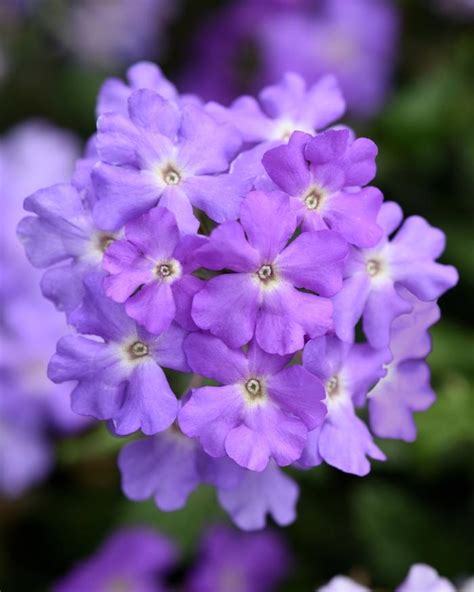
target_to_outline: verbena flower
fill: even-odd
[[[302,233],[289,243],[297,227],[297,220],[286,198],[278,194],[255,192],[248,195],[241,207],[240,222],[231,222],[223,224],[213,231],[208,244],[203,246],[195,256],[204,268],[216,270],[228,269],[236,273],[219,275],[209,280],[193,300],[192,317],[198,326],[222,339],[231,347],[239,347],[249,342],[254,335],[260,347],[269,353],[288,354],[303,348],[305,336],[313,337],[325,334],[331,323],[331,304],[329,300],[315,295],[330,296],[338,292],[342,284],[342,270],[347,253],[346,243],[339,235],[328,230]],[[296,288],[303,288],[314,293],[302,292]]]
[[[382,231],[375,221],[383,199],[381,192],[373,187],[363,187],[375,177],[377,147],[372,141],[365,138],[354,139],[348,129],[323,131],[314,138],[301,132],[293,133],[288,143],[272,149],[265,153],[262,161],[267,173],[277,187],[290,196],[292,208],[297,212],[303,231],[319,230],[328,228],[337,232],[349,242],[360,247],[374,247],[382,235]]]
[[[382,205],[377,221],[384,231],[384,235],[377,245],[369,249],[359,249],[353,248],[346,265],[344,286],[334,298],[334,321],[336,333],[343,340],[351,342],[354,338],[354,328],[362,316],[364,332],[370,344],[375,347],[385,347],[389,345],[391,324],[395,318],[412,310],[413,306],[400,292],[399,288],[404,288],[422,301],[434,301],[446,291],[457,283],[458,275],[454,267],[437,263],[436,259],[441,255],[445,247],[445,236],[443,232],[430,226],[424,219],[418,216],[410,216],[401,226],[393,238],[389,239],[402,222],[402,210],[395,202],[387,202]]]
[[[412,312],[397,317],[392,325],[390,343],[391,359],[386,366],[386,374],[369,394],[368,407],[371,428],[374,434],[382,438],[394,438],[412,442],[416,437],[416,426],[412,413],[424,411],[430,407],[435,400],[435,395],[430,385],[430,370],[425,360],[431,350],[431,340],[428,329],[439,320],[440,312],[435,302],[421,302],[404,290],[403,296],[414,305]]]
[[[290,556],[288,550],[278,535],[270,531],[251,535],[235,532],[222,526],[209,529],[202,540],[198,559],[186,581],[185,589],[189,592],[214,592],[218,590],[238,590],[242,592],[270,592],[274,590],[287,574],[290,566]]]
[[[143,527],[128,527],[114,532],[94,555],[81,561],[65,576],[53,586],[53,592],[83,592],[87,590],[112,590],[129,589],[144,592],[165,592],[169,589],[165,578],[177,562],[178,554],[175,545],[168,539],[151,529]]]
[[[303,366],[325,383],[325,388],[328,413],[323,423],[309,434],[306,446],[299,463],[305,467],[316,466],[323,461],[343,471],[363,476],[370,471],[370,464],[367,457],[379,460],[385,460],[385,455],[376,445],[366,425],[356,414],[355,405],[364,405],[369,389],[386,373],[382,365],[388,356],[386,351],[373,349],[365,344],[347,344],[332,336],[310,340],[306,345],[303,352]]]
[[[188,103],[181,107],[150,90],[144,89],[133,92],[128,101],[129,119],[119,114],[107,113],[98,118],[97,148],[101,161],[94,171],[93,180],[99,200],[94,207],[94,217],[99,227],[108,230],[116,230],[128,221],[159,204],[174,212],[181,230],[190,233],[197,232],[199,223],[194,215],[192,205],[201,209],[212,219],[218,222],[237,218],[242,195],[241,184],[238,178],[228,174],[229,164],[239,150],[241,143],[240,134],[231,125],[220,125],[201,107]]]
[[[164,208],[154,208],[142,216],[128,223],[125,228],[125,239],[113,242],[106,251],[103,266],[109,274],[104,281],[105,293],[116,302],[124,302],[127,314],[150,332],[156,334],[160,334],[167,330],[175,319],[183,327],[190,330],[197,329],[191,318],[191,304],[193,296],[202,286],[200,280],[190,274],[198,266],[194,259],[194,254],[204,241],[204,237],[190,236],[181,237],[174,215]]]
[[[279,465],[286,466],[300,458],[309,430],[319,426],[327,411],[321,401],[324,396],[324,390],[321,382],[300,366],[285,367],[290,358],[265,353],[254,341],[250,343],[247,357],[240,350],[230,350],[220,339],[202,334],[195,334],[188,337],[184,345],[188,362],[193,371],[224,385],[220,387],[209,386],[195,389],[179,414],[180,428],[189,436],[198,438],[207,454],[217,457],[227,455],[243,467],[262,472],[272,457]]]
[[[112,421],[116,433],[122,435],[129,434],[140,429],[146,434],[153,434],[168,428],[176,418],[178,403],[162,369],[163,366],[186,372],[187,366],[182,347],[185,332],[176,325],[158,337],[152,335],[138,327],[126,314],[120,306],[109,301],[101,291],[102,275],[89,275],[85,281],[86,292],[82,305],[71,315],[71,323],[82,333],[99,337],[102,341],[75,335],[64,336],[58,343],[57,351],[49,364],[48,375],[54,382],[77,381],[77,385],[71,396],[73,410],[79,414]]]

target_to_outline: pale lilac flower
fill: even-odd
[[[150,529],[143,527],[124,528],[113,533],[95,554],[79,562],[75,568],[52,587],[54,592],[96,592],[110,590],[132,590],[138,592],[166,592],[168,586],[165,579],[167,574],[174,566],[177,560],[177,550],[171,541]]]
[[[326,584],[321,587],[317,588],[316,592],[371,592],[369,588],[358,583],[346,576],[339,576],[334,577]]]
[[[250,343],[247,356],[242,351],[229,349],[222,341],[209,335],[194,333],[186,339],[184,346],[188,362],[194,372],[217,381],[224,386],[201,387],[194,391],[179,413],[180,427],[187,436],[198,438],[205,451],[213,457],[228,456],[241,466],[256,471],[263,471],[272,458],[281,466],[289,465],[301,456],[309,431],[317,427],[327,412],[321,401],[324,396],[324,389],[321,381],[300,366],[285,367],[291,358],[264,353],[255,342]]]
[[[279,526],[287,526],[296,520],[296,505],[299,495],[298,485],[275,464],[272,460],[262,472],[240,469],[240,478],[237,483],[230,485],[221,485],[218,489],[218,499],[220,504],[231,516],[234,522],[241,530],[248,531],[265,528],[267,515],[270,515]]]
[[[284,195],[253,192],[243,201],[239,222],[227,222],[213,231],[208,244],[201,248],[196,256],[202,266],[212,270],[226,269],[235,272],[217,276],[206,283],[205,287],[193,298],[192,318],[201,329],[209,331],[232,347],[239,347],[249,342],[255,334],[259,346],[269,353],[288,354],[303,348],[305,336],[314,337],[325,334],[331,325],[331,305],[329,300],[297,289],[303,288],[324,296],[336,295],[342,284],[341,273],[347,253],[347,244],[337,233],[327,230],[303,233],[288,244],[296,229],[296,217]]]
[[[146,89],[135,91],[129,98],[129,119],[117,114],[103,114],[98,121],[97,146],[101,162],[94,171],[93,178],[99,200],[94,207],[94,218],[98,226],[106,230],[116,230],[133,218],[143,214],[159,203],[174,213],[182,232],[193,233],[197,231],[199,223],[193,212],[193,206],[202,210],[213,220],[220,222],[237,218],[243,190],[242,184],[237,177],[228,174],[229,164],[240,148],[241,142],[240,134],[231,125],[220,125],[203,108],[191,103],[179,107],[176,103],[167,101],[155,92]]]
[[[103,341],[76,335],[64,336],[58,343],[57,352],[51,360],[47,373],[54,382],[77,381],[77,385],[71,394],[72,408],[76,413],[112,421],[116,433],[120,435],[130,434],[140,429],[146,434],[153,434],[168,428],[175,420],[178,409],[178,402],[166,379],[162,366],[186,372],[187,368],[182,347],[184,331],[175,324],[158,338],[141,329],[126,315],[121,306],[110,301],[101,292],[102,275],[96,274],[85,277],[85,296],[82,304],[71,316],[71,323],[82,333],[99,337]]]
[[[309,84],[327,73],[334,74],[341,86],[350,111],[360,116],[369,116],[382,107],[389,91],[396,57],[398,34],[398,15],[394,4],[387,0],[323,0],[317,10],[294,10],[283,13],[272,11],[261,25],[259,31],[259,44],[261,48],[263,66],[268,80],[276,79],[289,70],[298,72]]]
[[[191,318],[191,302],[194,295],[202,286],[202,282],[190,273],[198,266],[194,261],[195,250],[205,242],[204,237],[189,235],[181,237],[174,215],[165,208],[154,208],[147,213],[127,224],[125,228],[125,239],[113,242],[107,249],[104,257],[103,268],[108,274],[104,281],[105,293],[116,302],[125,303],[125,309],[128,315],[153,334],[160,334],[168,329],[174,320],[188,330],[197,329]]]
[[[99,91],[96,110],[98,116],[107,113],[114,113],[122,115],[126,117],[128,114],[128,100],[134,91],[142,89],[148,89],[153,91],[160,95],[165,99],[171,101],[178,101],[179,95],[176,88],[164,75],[161,69],[153,63],[144,61],[135,64],[128,68],[126,75],[127,83],[118,78],[110,78],[106,80]]]
[[[266,171],[276,186],[290,196],[292,206],[302,223],[302,229],[308,231],[328,228],[339,233],[349,242],[360,247],[372,247],[379,241],[383,231],[377,226],[376,218],[383,199],[381,192],[373,187],[363,187],[374,178],[376,170],[375,159],[378,147],[370,140],[365,138],[354,139],[348,129],[324,131],[315,137],[301,132],[294,132],[290,138],[289,143],[274,148],[265,153],[262,161]]]
[[[202,483],[210,484],[217,489],[219,503],[229,514],[236,525],[243,530],[253,530],[265,528],[268,513],[281,527],[295,521],[296,515],[295,508],[299,491],[295,482],[287,476],[272,462],[261,472],[250,471],[242,468],[226,457],[214,458],[207,455],[200,446],[197,440],[190,439],[182,433],[178,426],[174,425],[167,430],[156,435],[127,444],[121,451],[118,462],[122,478],[122,490],[128,498],[135,501],[141,501],[152,497],[161,511],[174,511],[184,506],[190,493]]]
[[[430,385],[430,371],[425,359],[431,351],[431,340],[427,330],[440,319],[440,312],[436,302],[421,302],[404,290],[403,295],[414,307],[410,313],[399,316],[392,324],[390,343],[392,358],[386,366],[387,373],[369,394],[368,405],[371,430],[378,436],[384,438],[395,438],[413,442],[416,437],[416,427],[413,417],[413,413],[427,410],[435,400],[435,395]]]
[[[250,96],[244,96],[235,100],[228,109],[216,103],[209,104],[207,108],[219,121],[228,122],[236,126],[242,134],[244,141],[251,144],[286,141],[294,131],[302,131],[311,134],[328,126],[342,116],[345,110],[345,103],[336,78],[330,75],[323,77],[312,85],[308,87],[302,77],[295,73],[291,72],[284,74],[280,83],[265,88],[259,93],[258,100]]]
[[[24,205],[25,209],[36,215],[23,218],[18,226],[18,236],[24,246],[28,259],[36,268],[48,268],[41,279],[41,287],[44,295],[54,303],[58,309],[70,315],[81,302],[83,295],[82,279],[87,272],[101,269],[104,250],[117,238],[118,233],[100,231],[93,222],[91,212],[91,194],[77,188],[72,184],[60,184],[40,190],[26,199]]]
[[[455,587],[445,578],[441,577],[435,569],[425,564],[414,564],[410,569],[406,578],[395,591],[397,592],[455,592]]]
[[[239,533],[221,526],[210,529],[206,534],[200,548],[200,556],[186,583],[186,592],[211,592],[235,590],[239,592],[272,592],[288,572],[290,565],[290,558],[289,553],[281,538],[275,533],[270,531],[266,532],[249,534]]]
[[[368,457],[378,460],[385,460],[385,455],[375,444],[367,426],[356,414],[354,404],[364,405],[367,392],[385,373],[383,365],[389,355],[386,351],[373,349],[365,344],[350,345],[341,341],[336,336],[329,336],[308,341],[303,352],[303,363],[305,368],[319,378],[325,385],[328,414],[323,423],[309,434],[306,446],[299,463],[302,467],[310,467],[318,465],[323,461],[343,471],[361,476],[367,475],[371,468]]]
[[[354,341],[354,329],[361,316],[364,333],[372,347],[387,347],[390,339],[390,328],[395,318],[412,310],[413,306],[400,292],[400,288],[404,288],[423,301],[434,301],[458,282],[458,274],[454,267],[437,263],[436,259],[441,255],[445,247],[445,236],[443,232],[431,226],[420,216],[412,216],[406,219],[393,238],[389,238],[399,226],[402,220],[402,209],[393,202],[387,202],[382,205],[377,221],[384,231],[384,236],[375,247],[368,249],[353,248],[346,265],[344,286],[333,298],[334,308],[334,324],[337,335],[345,341]]]

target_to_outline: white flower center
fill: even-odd
[[[178,171],[173,168],[172,166],[168,166],[163,172],[163,178],[164,180],[167,185],[177,185],[179,184],[181,180],[181,176]]]
[[[383,264],[381,260],[372,258],[368,260],[366,264],[366,268],[367,272],[370,277],[375,277],[380,274],[383,270]]]
[[[257,272],[257,274],[259,278],[262,282],[267,282],[273,278],[274,276],[274,272],[272,266],[269,264],[265,264],[261,266]]]
[[[322,190],[314,188],[304,197],[304,204],[308,210],[317,210],[321,205],[324,198],[324,194]]]
[[[155,269],[155,275],[159,278],[165,281],[172,282],[181,277],[182,271],[181,264],[176,259],[172,259],[167,261],[163,261],[156,264]]]
[[[130,359],[133,360],[147,356],[149,352],[148,345],[140,341],[135,341],[137,342],[132,343],[128,349],[128,354]]]
[[[337,376],[333,376],[327,381],[326,386],[326,390],[327,394],[331,399],[331,397],[335,397],[339,392],[339,381]]]
[[[262,386],[259,380],[255,379],[256,378],[251,378],[246,382],[245,387],[248,394],[252,399],[256,399],[261,397],[263,393],[262,392]]]

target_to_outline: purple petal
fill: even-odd
[[[367,299],[363,315],[363,330],[369,342],[373,347],[380,348],[384,348],[388,347],[390,339],[390,332],[392,323],[395,318],[412,310],[412,305],[399,295],[391,283],[385,283],[379,287],[372,289]]]
[[[342,158],[346,151],[348,143],[350,139],[350,131],[347,129],[333,129],[318,134],[307,143],[304,152],[305,159],[313,165],[320,165],[333,162],[336,162]]]
[[[168,283],[161,281],[155,281],[144,286],[127,300],[125,304],[125,310],[130,317],[143,326],[152,334],[158,335],[166,331],[170,326],[175,317],[176,307],[171,287]]]
[[[288,198],[278,193],[269,194],[255,191],[250,193],[242,203],[240,217],[241,223],[247,235],[249,243],[260,252],[263,262],[271,263],[286,245],[296,228],[296,217],[290,207]]]
[[[371,289],[371,283],[369,278],[365,272],[359,272],[345,280],[341,289],[333,298],[334,310],[333,314],[335,331],[339,338],[345,341],[350,342],[354,341],[355,331],[355,326],[361,317],[368,297]]]
[[[272,457],[281,466],[287,466],[300,457],[306,441],[308,430],[302,421],[284,413],[271,403],[268,403],[264,406],[258,406],[248,412],[244,423],[231,430],[225,439],[225,449],[228,455],[241,466],[256,471],[263,471]]]
[[[187,104],[183,109],[183,117],[180,132],[181,144],[179,150],[179,160],[185,168],[197,175],[202,175],[223,172],[227,170],[230,162],[237,155],[242,143],[241,136],[235,127],[228,124],[219,124],[201,107],[195,105]]]
[[[160,366],[183,372],[189,372],[190,370],[185,357],[183,347],[184,340],[188,334],[184,329],[174,322],[167,331],[158,336],[145,335],[144,339],[148,342],[151,353],[153,357]]]
[[[286,475],[272,461],[263,472],[247,471],[243,472],[244,476],[235,488],[218,489],[218,498],[221,505],[231,516],[236,525],[241,529],[247,531],[265,528],[267,514],[269,514],[279,526],[285,526],[294,522],[296,515],[296,505],[299,494],[299,489],[296,483]]]
[[[143,256],[132,243],[126,240],[119,240],[113,242],[104,254],[103,265],[103,269],[111,275],[105,277],[103,286],[106,294],[116,302],[123,303],[141,286],[153,280],[152,268],[149,260],[145,259]]]
[[[219,339],[208,334],[199,333],[195,333],[188,336],[184,343],[184,348],[188,363],[192,370],[194,372],[223,384],[230,385],[244,380],[248,373],[248,366],[247,361],[242,351],[230,349]]]
[[[301,366],[291,366],[268,378],[267,383],[268,392],[272,399],[278,403],[280,408],[287,413],[301,419],[310,431],[322,423],[326,415],[327,410],[323,401],[326,395],[324,387],[320,379],[309,372]]]
[[[277,289],[267,292],[262,306],[258,314],[255,333],[257,341],[261,348],[270,353],[282,355],[293,353],[303,348],[305,336],[314,337],[325,334],[331,326],[332,305],[330,301],[313,295],[300,292],[288,284],[284,284]]]
[[[174,214],[180,231],[185,234],[192,234],[196,233],[199,227],[199,221],[194,214],[192,206],[183,188],[169,186],[164,189],[159,202],[160,207],[165,208]]]
[[[206,175],[189,177],[183,183],[183,187],[191,203],[196,207],[203,211],[213,220],[220,223],[231,220],[235,220],[239,217],[239,213],[246,186],[236,175],[224,174],[213,176]]]
[[[137,126],[153,133],[164,135],[172,139],[176,136],[181,122],[181,115],[178,108],[174,102],[168,101],[154,91],[147,89],[141,89],[132,93],[128,100],[128,109],[131,121]]]
[[[276,147],[266,152],[263,156],[262,163],[268,175],[280,189],[293,196],[302,194],[311,182],[311,178],[308,165],[304,155],[304,148],[311,136],[301,132],[294,132],[290,138],[288,144]]]
[[[207,330],[224,341],[229,346],[235,348],[242,346],[250,341],[254,333],[258,307],[259,293],[259,288],[248,274],[227,274],[212,278],[194,298],[192,310],[192,317],[195,323],[203,330]]]
[[[130,220],[144,213],[156,205],[160,196],[161,189],[158,185],[153,183],[152,177],[144,174],[137,170],[107,165],[103,163],[93,170],[92,179],[99,199],[96,203],[93,210],[93,217],[98,226],[105,230],[117,230]]]
[[[440,576],[436,570],[429,566],[421,563],[412,566],[405,580],[400,585],[395,592],[456,592],[455,588],[447,579]]]
[[[342,276],[345,260],[348,254],[347,242],[336,233],[328,230],[322,230],[317,232],[306,232],[297,237],[279,256],[276,263],[278,269],[286,279],[290,280],[296,287],[309,289],[325,296],[332,296],[342,288]]]
[[[412,414],[416,411],[424,411],[430,407],[435,399],[435,395],[430,386],[430,373],[429,366],[423,361],[410,360],[402,363],[398,367],[389,369],[386,377],[381,380],[369,395],[369,412],[371,428],[376,435],[383,438],[394,438],[410,442],[416,440],[416,426]]]
[[[355,414],[352,404],[348,401],[336,401],[330,410],[327,418],[321,429],[319,444],[319,453],[327,463],[343,471],[361,476],[368,474],[370,470],[370,464],[367,457],[385,461],[385,456],[382,452],[374,443],[369,431],[365,425]]]
[[[259,254],[247,241],[241,225],[236,222],[227,222],[214,229],[207,244],[200,248],[196,255],[197,261],[203,266],[213,270],[229,269],[239,272],[253,271],[257,269],[259,264]]]
[[[160,258],[166,259],[172,257],[180,239],[180,235],[174,214],[163,207],[158,207],[151,210],[142,216],[128,223],[125,229],[126,238],[137,247],[145,254],[157,259]]]
[[[344,160],[345,178],[345,182],[346,186],[358,186],[362,187],[372,181],[376,174],[376,165],[375,160],[378,153],[378,149],[376,145],[372,140],[365,138],[358,138],[349,146]]]
[[[240,387],[232,385],[221,387],[205,387],[195,390],[188,401],[184,404],[179,414],[179,425],[183,432],[190,437],[199,439],[203,448],[211,456],[218,457],[226,455],[225,441],[229,432],[240,423],[244,405],[243,399]]]
[[[204,282],[196,277],[190,275],[186,275],[171,285],[176,310],[175,317],[176,322],[188,331],[194,331],[198,329],[191,316],[193,298],[204,286]]]
[[[382,203],[383,197],[380,191],[373,187],[367,187],[356,193],[349,193],[339,192],[331,197],[327,210],[322,213],[331,229],[339,233],[349,242],[359,247],[373,247],[379,242],[382,236],[382,230],[376,221]]]
[[[118,435],[126,435],[141,429],[145,435],[152,435],[165,429],[171,425],[176,418],[178,410],[178,402],[161,368],[153,361],[139,363],[133,370],[129,380],[124,403],[118,414],[113,417],[113,422],[115,430]]]
[[[248,364],[250,374],[259,375],[273,375],[279,372],[290,362],[292,355],[288,355],[282,356],[268,353],[259,347],[256,340],[252,340],[249,345],[247,354]]]
[[[121,450],[118,461],[122,479],[122,490],[129,499],[139,501],[154,497],[157,506],[163,511],[175,511],[185,506],[188,496],[199,484],[201,480],[197,470],[196,456],[197,452],[196,442],[171,429],[153,437],[129,443]]]

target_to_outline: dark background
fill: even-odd
[[[325,467],[297,475],[302,490],[297,522],[283,531],[295,557],[295,567],[283,590],[308,591],[338,573],[350,574],[375,586],[391,589],[402,580],[412,562],[428,562],[453,581],[474,572],[473,521],[474,392],[474,347],[473,318],[474,248],[473,225],[474,203],[474,48],[473,21],[451,18],[436,10],[435,1],[408,0],[398,3],[402,14],[401,39],[393,91],[381,113],[367,121],[344,120],[377,143],[380,151],[377,183],[387,198],[399,201],[407,215],[418,213],[447,232],[448,244],[443,260],[454,264],[460,270],[461,283],[442,300],[443,319],[434,332],[434,352],[430,358],[438,401],[430,410],[418,417],[419,438],[413,444],[382,441],[381,446],[390,459],[385,463],[374,463],[371,475],[362,479]],[[66,571],[79,558],[92,553],[107,534],[120,524],[142,522],[154,525],[177,540],[190,561],[202,528],[214,520],[226,520],[209,488],[200,488],[183,511],[172,514],[160,513],[152,503],[134,504],[122,496],[114,457],[122,442],[110,437],[103,426],[69,440],[58,442],[58,465],[50,480],[15,502],[0,502],[0,571],[2,592],[41,591]],[[0,85],[0,133],[31,116],[41,116],[86,138],[94,131],[94,107],[97,90],[106,75],[123,73],[124,67],[101,69],[79,64],[57,41],[49,29],[44,16],[24,19],[15,29],[2,30],[15,61],[6,79]],[[173,81],[185,63],[192,33],[208,16],[218,2],[188,0],[168,32],[168,48],[158,61]]]

